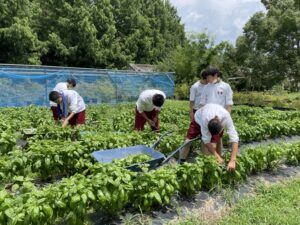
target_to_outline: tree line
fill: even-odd
[[[223,74],[223,79],[228,80],[236,90],[251,90],[262,91],[269,90],[276,85],[280,86],[291,91],[299,91],[300,79],[300,0],[261,0],[266,8],[266,13],[262,12],[255,13],[244,26],[242,35],[237,38],[235,46],[227,42],[222,42],[216,45],[213,43],[213,39],[204,34],[194,35],[190,35],[182,46],[178,46],[176,50],[169,54],[160,65],[160,69],[176,71],[177,86],[180,92],[184,93],[197,78],[200,70],[211,64],[219,66]]]
[[[189,34],[184,32],[184,27],[176,10],[168,0],[53,0],[46,1],[38,0],[0,0],[0,63],[14,63],[107,68],[125,69],[129,63],[140,63],[157,64],[157,70],[176,72],[176,84],[184,93],[198,77],[200,71],[208,65],[213,64],[219,67],[225,80],[229,79],[235,89],[240,90],[268,90],[277,85],[285,86],[290,90],[295,91],[299,90],[300,74],[300,0],[261,0],[267,11],[255,13],[244,26],[242,35],[237,38],[235,46],[228,42],[222,42],[215,45],[213,38],[204,33],[196,34]]]
[[[41,64],[48,65],[108,68],[125,68],[129,62],[144,63],[155,63],[163,59],[167,53],[185,41],[184,28],[181,24],[175,8],[168,1],[156,0],[51,0],[47,1],[39,0],[0,0],[0,62],[7,63]]]

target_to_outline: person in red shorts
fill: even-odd
[[[158,115],[165,100],[166,96],[163,91],[153,89],[151,90],[146,90],[141,93],[136,103],[135,118],[135,129],[140,131],[144,129],[144,126],[146,122],[148,123],[153,131],[155,131],[159,130],[159,124]]]
[[[57,83],[53,90],[54,91],[56,91],[60,93],[65,90],[76,87],[76,80],[72,78],[68,78],[66,82],[61,82]],[[54,120],[59,120],[60,118],[59,119],[57,104],[54,102],[50,101],[50,105],[52,112]]]
[[[202,140],[202,151],[207,154],[211,154],[215,156],[217,160],[221,164],[225,163],[221,156],[222,146],[222,140],[224,128],[226,128],[229,136],[229,140],[232,145],[231,148],[231,155],[230,160],[227,166],[227,170],[231,171],[235,170],[236,164],[236,158],[238,150],[238,144],[239,138],[235,128],[231,117],[229,112],[221,106],[217,104],[207,104],[201,108],[197,110],[187,132],[186,142],[190,140],[195,138],[200,135]],[[184,162],[189,152],[190,144],[180,151],[180,161]]]
[[[69,123],[72,126],[79,126],[85,123],[85,108],[86,110],[85,104],[83,99],[76,91],[72,90],[65,90],[60,93],[56,91],[54,91],[50,92],[49,96],[49,100],[54,102],[58,104],[57,105],[58,113],[61,119],[62,123],[62,127],[66,127]]]

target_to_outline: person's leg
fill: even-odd
[[[214,135],[213,135],[211,139],[211,143],[216,150],[216,151],[220,157],[221,155],[222,150],[223,146],[222,141],[223,134],[223,130],[220,134]],[[208,149],[204,144],[202,144],[202,148],[201,150],[203,154],[211,154],[211,153]]]
[[[211,153],[203,142],[202,141],[201,148],[201,152],[205,155],[210,155]]]
[[[180,160],[185,160],[187,157],[189,153],[190,149],[191,143],[188,144],[183,148],[182,149],[180,152],[180,155],[179,156]],[[184,143],[186,143],[191,140],[187,138],[186,139]]]
[[[149,119],[154,120],[154,118],[158,118],[157,119],[155,122],[155,127],[151,126],[152,131],[160,130],[158,129],[160,128],[158,116],[158,111],[154,109],[152,111],[148,112],[146,112],[146,116],[147,115]]]
[[[216,135],[212,136],[211,142],[216,144],[216,152],[221,156],[223,146],[222,139],[224,133],[222,130],[222,132]]]
[[[75,119],[76,127],[78,127],[84,124],[85,124],[85,110],[81,112],[80,112],[75,115],[76,117]]]
[[[139,130],[139,131],[144,129],[144,126],[146,122],[145,118],[136,110],[138,109],[135,109],[135,130]]]
[[[78,114],[76,114],[70,119],[68,124],[72,126],[73,128],[76,124]]]
[[[57,106],[51,106],[51,110],[53,115],[54,120],[59,120],[59,117],[58,110]]]
[[[201,130],[199,125],[195,122],[194,117],[190,124],[189,128],[187,132],[185,143],[186,143],[192,139],[196,138],[197,136],[201,135]],[[180,152],[180,160],[185,160],[187,157],[188,156],[191,144],[192,143],[188,143]]]

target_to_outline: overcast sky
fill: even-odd
[[[174,5],[177,8],[178,14],[181,18],[182,23],[185,23],[185,32],[192,32],[197,33],[204,32],[215,38],[215,42],[218,43],[221,41],[229,41],[234,44],[237,37],[242,34],[244,25],[255,12],[261,11],[265,11],[264,7],[260,0],[169,0],[173,6]]]

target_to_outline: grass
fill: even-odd
[[[293,93],[279,92],[275,93],[269,92],[234,92],[234,96],[233,98],[234,104],[248,104],[256,106],[265,106],[290,109],[300,109],[300,93]]]
[[[215,224],[224,225],[235,225],[233,224],[242,225],[255,224],[260,225],[266,224],[275,225],[300,225],[300,178],[281,184],[273,185],[269,187],[264,186],[260,186],[257,191],[257,194],[255,198],[251,197],[247,197],[239,202],[231,209],[229,213],[219,221]]]
[[[179,213],[179,217],[176,219],[166,224],[171,225],[300,225],[300,178],[295,178],[294,180],[290,180],[283,183],[270,185],[259,183],[256,188],[255,193],[251,193],[251,196],[245,197],[237,202],[233,207],[229,207],[233,202],[229,199],[233,198],[233,194],[230,190],[224,197],[229,204],[227,204],[228,207],[224,207],[217,210],[213,207],[214,202],[209,200],[206,203],[201,209],[193,209],[186,213]]]

